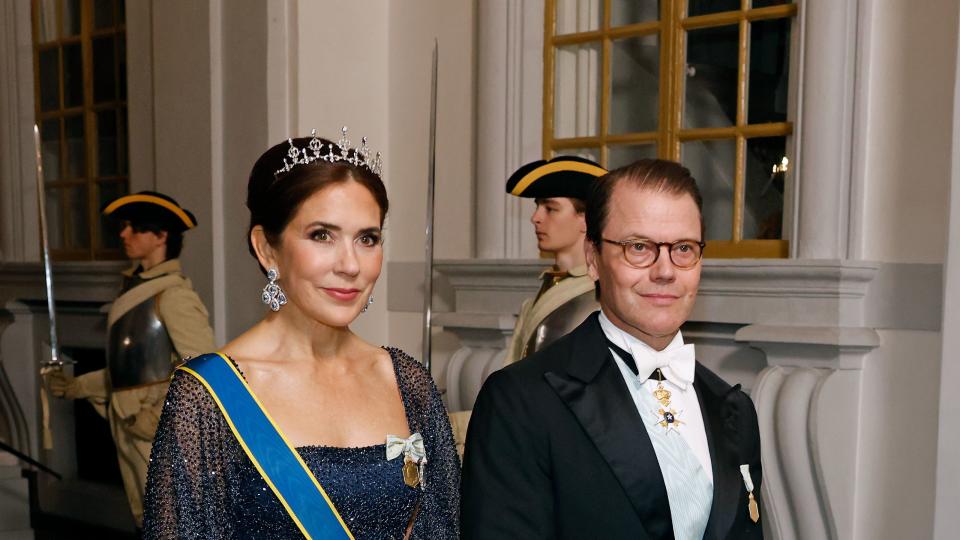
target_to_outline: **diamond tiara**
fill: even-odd
[[[341,137],[337,143],[326,143],[317,137],[315,129],[311,131],[311,138],[307,148],[300,149],[293,143],[292,139],[288,139],[289,147],[283,166],[275,172],[275,177],[288,172],[298,165],[306,165],[318,160],[323,160],[331,163],[343,161],[356,166],[363,166],[373,173],[380,176],[382,168],[381,152],[377,153],[371,157],[371,151],[367,144],[367,138],[363,137],[358,148],[351,148],[351,142],[347,137],[348,128],[344,126],[341,130]]]

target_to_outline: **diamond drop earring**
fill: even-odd
[[[275,312],[279,311],[281,306],[285,305],[287,302],[285,295],[277,281],[278,277],[278,271],[274,268],[270,268],[267,273],[268,283],[262,290],[261,299],[262,303],[270,307],[271,310]]]
[[[367,312],[370,305],[372,305],[374,301],[374,298],[372,294],[368,299],[366,305],[362,308],[361,312]]]

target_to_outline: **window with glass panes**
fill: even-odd
[[[54,257],[61,260],[85,260],[117,258],[121,256],[116,230],[99,215],[106,203],[128,192],[125,9],[124,0],[32,0],[36,119],[41,133],[41,151],[45,180],[45,196],[50,246]]]
[[[790,102],[791,32],[799,7],[785,0],[545,0],[543,155],[549,157],[560,154],[584,155],[612,169],[643,158],[657,157],[679,161],[691,170],[703,194],[707,257],[787,257],[789,244],[783,232],[784,214],[791,196],[792,116]]]

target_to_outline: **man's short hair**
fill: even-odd
[[[569,199],[574,209],[577,214],[584,214],[586,210],[586,201],[583,199],[571,197]]]
[[[700,213],[701,229],[701,242],[704,234],[703,201],[695,180],[688,169],[673,161],[658,159],[642,159],[629,165],[611,171],[591,184],[586,203],[586,238],[599,249],[602,243],[602,232],[607,222],[609,213],[609,202],[616,185],[622,182],[627,182],[637,188],[681,196],[686,194],[692,197]]]

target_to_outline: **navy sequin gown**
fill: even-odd
[[[255,539],[303,538],[301,533],[240,446],[208,391],[191,375],[178,371],[173,378],[152,449],[145,499],[144,538]],[[428,458],[423,489],[407,487],[402,478],[403,457],[386,461],[385,444],[355,448],[308,446],[296,449],[324,489],[356,539],[401,539],[419,497],[420,506],[411,537],[425,539],[458,538],[460,467],[447,414],[430,376],[419,363],[398,349],[387,349],[392,359],[410,430],[422,434]]]

